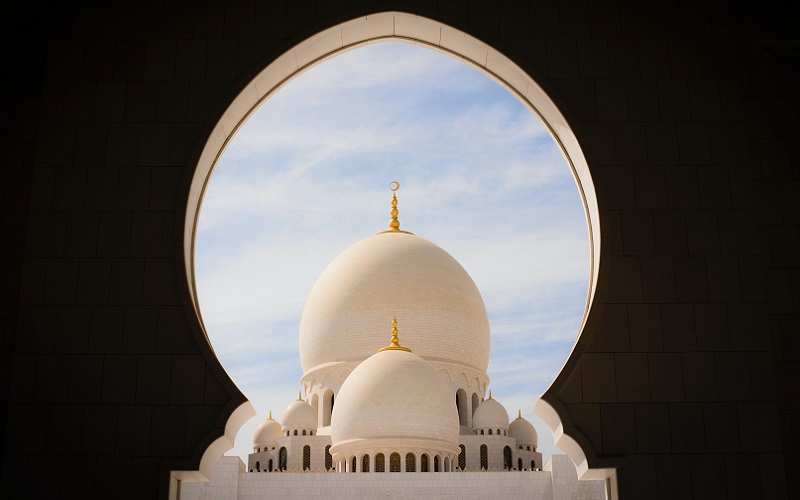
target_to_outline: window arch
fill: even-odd
[[[303,467],[302,465],[303,470],[310,469],[310,459],[311,453],[310,446],[306,444],[303,448]]]
[[[463,471],[466,467],[466,453],[465,446],[463,445],[459,445],[461,451],[458,457],[458,467]]]
[[[330,452],[331,445],[326,445],[325,450],[325,466],[326,470],[328,470],[332,469],[332,456]]]
[[[415,472],[416,470],[416,458],[414,454],[410,452],[406,454],[405,462],[406,460],[406,469],[405,467],[406,472]]]
[[[331,416],[334,403],[334,395],[332,390],[328,389],[323,395],[322,399],[323,403],[322,424],[324,426],[329,426],[331,422]]]
[[[303,430],[302,433],[303,436],[307,435],[307,434],[306,430]]]
[[[531,470],[535,470],[536,467],[535,460],[531,460]]]
[[[479,397],[477,393],[473,393],[472,396],[472,406],[471,410],[473,415],[480,403]]]
[[[464,389],[459,389],[456,393],[456,405],[459,418],[459,423],[461,426],[465,426],[469,425],[468,418],[469,417],[468,402],[469,402],[468,397]]]
[[[482,435],[484,435],[484,431],[482,428],[480,431],[481,436]]]
[[[480,447],[480,465],[482,469],[488,470],[488,452],[487,445],[483,444]]]
[[[385,472],[385,457],[383,453],[378,453],[376,456],[376,472]]]
[[[357,470],[357,458],[354,456],[353,455],[351,462],[351,467],[350,472],[356,472]]]
[[[293,433],[294,436],[297,436],[298,435],[298,431],[296,430],[294,430]]]
[[[519,458],[518,461],[518,469],[520,472],[523,468],[523,463],[521,458]]]
[[[450,472],[451,468],[451,462],[449,457],[444,457],[443,471],[446,472]]]
[[[399,453],[395,452],[393,452],[390,456],[390,472],[400,472],[401,470],[400,466],[401,464],[400,457]]]
[[[504,461],[504,469],[510,470],[512,467],[512,451],[510,447],[509,446],[505,446],[503,451]]]
[[[362,458],[362,472],[369,472],[370,470],[370,456],[365,454]]]
[[[284,471],[287,469],[287,451],[286,447],[281,447],[279,451],[279,470]]]
[[[493,429],[489,429],[488,431],[488,435],[493,435]]]
[[[429,457],[426,453],[421,456],[421,472],[429,472]]]
[[[436,472],[440,472],[439,461],[441,460],[437,454],[435,457],[434,455],[433,471]]]
[[[256,464],[256,471],[259,471],[260,473],[260,461],[257,461]]]
[[[269,459],[268,466],[268,472],[272,472],[273,468],[273,460],[271,459]]]

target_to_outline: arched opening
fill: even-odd
[[[522,469],[523,471],[523,462],[521,458],[519,458],[518,461],[518,465],[517,470],[521,471]]]
[[[472,396],[472,405],[471,412],[473,416],[474,414],[480,403],[480,401],[479,397],[477,393],[473,393]]]
[[[309,445],[305,445],[303,448],[303,463],[302,467],[304,471],[310,469],[311,465],[311,450]]]
[[[379,453],[376,455],[375,464],[375,468],[376,472],[385,472],[385,457],[383,453]]]
[[[493,435],[493,429],[488,429],[488,435]]]
[[[256,471],[259,471],[260,473],[260,461],[256,461]]]
[[[189,189],[184,231],[184,260],[188,278],[188,287],[198,318],[200,316],[193,276],[194,268],[194,241],[198,210],[209,175],[222,151],[250,113],[289,79],[316,63],[339,52],[374,40],[388,37],[409,40],[464,59],[479,68],[513,92],[532,110],[540,116],[556,139],[577,179],[589,222],[591,253],[591,285],[586,307],[588,313],[597,285],[596,271],[599,263],[599,227],[596,203],[591,177],[577,141],[560,112],[537,84],[523,71],[508,59],[483,43],[436,21],[402,13],[390,12],[351,21],[325,31],[327,35],[336,33],[338,36],[320,36],[314,44],[304,42],[279,58],[254,79],[233,102],[209,136],[209,140],[200,154],[195,174]],[[563,447],[577,464],[585,461],[583,448],[588,446],[587,441],[569,426],[571,422],[565,422],[564,429],[565,443]],[[554,407],[546,404],[537,407],[537,414],[541,414],[553,430],[562,424]],[[209,451],[211,459],[205,461],[205,473],[230,443],[226,440]],[[396,23],[384,23],[388,19],[401,18],[415,28],[407,33],[397,32]],[[424,36],[424,28],[434,27],[437,35],[432,37]],[[580,443],[569,439],[570,433],[578,436]],[[373,26],[376,30],[365,30],[366,25]],[[587,319],[585,313],[581,330]],[[565,366],[570,367],[575,362],[568,362]]]
[[[509,446],[505,446],[503,451],[504,463],[504,469],[508,470],[512,468],[512,451],[510,447]]]
[[[466,468],[466,452],[465,445],[461,444],[463,445],[459,445],[460,449],[460,453],[458,457],[458,466],[461,470],[465,470]]]
[[[366,455],[362,456],[362,472],[370,472],[370,457],[369,455]]]
[[[401,472],[401,462],[399,453],[393,452],[390,456],[390,472]]]
[[[421,459],[421,472],[429,472],[429,455],[427,454],[422,454]]]
[[[324,453],[325,453],[324,460],[326,470],[330,470],[332,467],[332,456],[330,452],[331,445],[326,445]]]
[[[444,460],[444,472],[450,472],[450,459],[449,457],[445,457]]]
[[[415,455],[410,452],[406,454],[405,461],[405,468],[406,472],[415,472],[416,470],[416,462]]]
[[[440,457],[437,455],[435,455],[433,461],[433,472],[440,472],[440,465],[439,467],[440,461]]]
[[[279,451],[279,470],[283,471],[287,470],[287,451],[286,447],[281,447]]]
[[[268,472],[272,472],[273,470],[273,460],[271,459],[269,459],[268,464]]]
[[[334,395],[332,390],[329,389],[324,392],[323,397],[323,402],[322,425],[325,426],[329,426],[331,422],[331,416],[333,408],[334,402]]]
[[[531,470],[535,470],[536,469],[536,465],[535,460],[531,460]]]
[[[488,470],[488,450],[487,445],[483,444],[480,447],[480,465],[481,469],[486,470]]]
[[[357,472],[357,458],[354,456],[353,456],[351,461],[351,465],[350,472],[354,472],[353,473]]]
[[[469,419],[468,400],[466,392],[462,389],[458,389],[456,393],[456,404],[458,412],[459,422],[460,426],[465,426],[469,425]]]

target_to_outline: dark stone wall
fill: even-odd
[[[2,49],[0,216],[0,393],[3,458],[0,497],[88,497],[141,498],[166,497],[170,469],[196,469],[204,449],[219,436],[230,413],[245,400],[214,357],[186,297],[181,231],[187,186],[203,141],[228,103],[256,72],[294,44],[324,28],[365,13],[392,10],[417,12],[473,34],[512,58],[549,91],[581,140],[598,191],[602,237],[601,287],[607,292],[598,299],[575,356],[544,398],[560,411],[566,428],[584,447],[593,467],[618,466],[621,498],[800,498],[800,483],[792,479],[800,450],[800,48],[797,7],[759,2],[521,1],[228,1],[192,2],[21,2],[5,4],[0,18]]]

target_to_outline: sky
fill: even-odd
[[[343,53],[304,72],[266,101],[244,124],[221,156],[205,193],[196,236],[195,275],[201,312],[211,344],[226,371],[259,413],[243,426],[229,455],[240,455],[246,463],[254,430],[272,412],[276,420],[297,396],[302,373],[298,350],[298,330],[304,302],[317,277],[336,256],[354,243],[388,228],[392,180],[401,183],[398,195],[401,227],[436,244],[455,257],[473,278],[486,303],[492,334],[489,374],[492,393],[514,419],[518,410],[535,425],[545,460],[555,449],[549,428],[533,414],[534,403],[553,381],[574,345],[584,312],[589,283],[589,245],[586,218],[574,178],[557,146],[537,117],[512,94],[480,72],[455,59],[423,47],[399,42],[382,42]]]

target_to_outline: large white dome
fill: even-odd
[[[400,350],[386,350],[372,356],[358,366],[347,379],[341,389],[332,413],[331,427],[332,453],[347,453],[378,446],[397,447],[417,447],[452,453],[458,453],[459,422],[451,391],[437,372],[429,363],[413,353]]]
[[[478,289],[469,275],[455,259],[435,244],[409,233],[387,231],[364,239],[343,252],[324,270],[311,290],[302,315],[299,336],[302,367],[305,373],[326,363],[365,360],[386,343],[380,327],[395,314],[402,323],[404,342],[414,347],[414,353],[429,361],[441,361],[468,366],[485,372],[488,366],[490,347],[490,332],[486,309]]]

